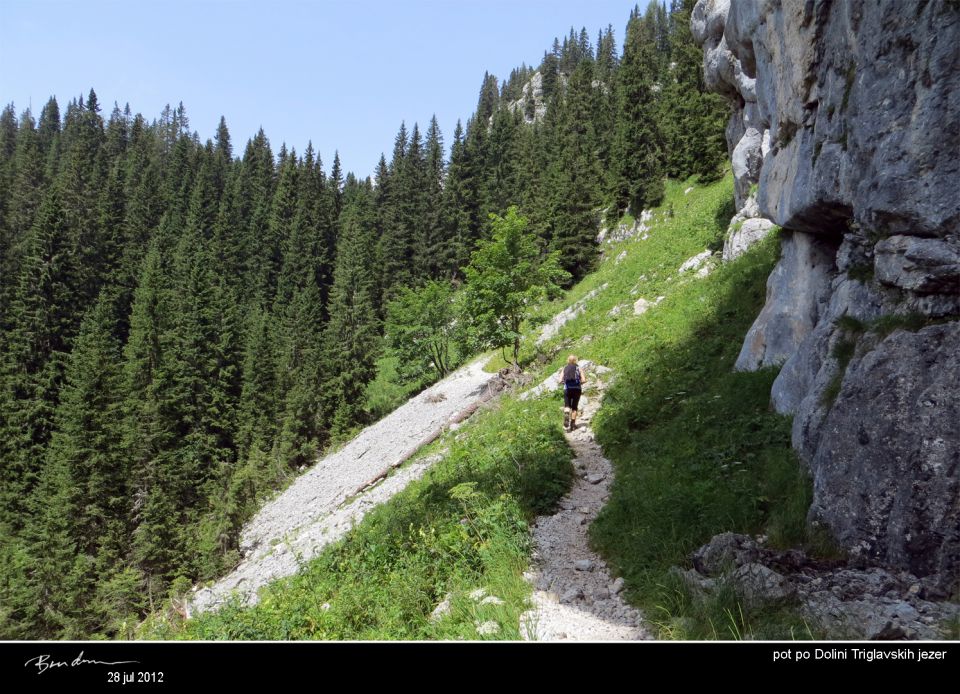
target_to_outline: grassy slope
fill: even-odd
[[[689,183],[670,182],[664,205],[656,211],[648,240],[631,239],[606,248],[606,260],[563,298],[541,308],[545,319],[595,288],[609,285],[589,302],[587,310],[540,349],[526,339],[524,357],[543,375],[560,366],[568,352],[614,368],[618,376],[594,425],[617,470],[610,501],[590,530],[594,545],[626,581],[628,599],[643,608],[665,638],[800,637],[809,633],[790,613],[749,613],[729,594],[706,605],[691,600],[667,570],[713,534],[727,530],[768,533],[773,544],[786,545],[804,542],[803,520],[811,492],[789,447],[789,421],[768,411],[769,389],[775,373],[735,374],[730,371],[746,331],[762,305],[766,278],[777,256],[777,243],[772,237],[735,263],[719,267],[705,279],[676,273],[681,262],[707,248],[718,249],[731,211],[731,178],[685,195]],[[158,615],[141,628],[142,637],[221,639],[344,639],[477,638],[475,623],[491,620],[501,625],[499,633],[485,638],[518,638],[517,622],[530,592],[520,575],[528,562],[527,520],[553,506],[569,485],[572,471],[554,397],[522,403],[507,395],[496,407],[479,415],[446,440],[451,453],[422,479],[368,516],[350,535],[309,564],[301,574],[270,586],[256,609],[228,608],[183,624],[169,613]],[[479,586],[505,600],[503,605],[479,605],[465,595]],[[428,621],[429,612],[449,592],[453,595],[451,615],[435,623]],[[667,297],[643,316],[632,315],[634,300]],[[617,318],[607,314],[616,305],[625,306]]]
[[[504,628],[495,638],[518,638],[518,619],[528,592],[522,578],[528,555],[527,523],[534,516],[553,507],[568,487],[573,474],[571,457],[549,403],[521,403],[506,399],[496,408],[480,413],[439,445],[449,445],[450,453],[424,477],[371,513],[340,542],[325,551],[296,576],[274,583],[252,610],[229,606],[216,613],[182,623],[172,611],[157,615],[141,628],[141,638],[247,639],[434,639],[476,638],[475,622],[496,621]],[[451,616],[435,624],[426,617],[447,593],[454,594]],[[477,605],[465,593],[482,586],[505,601],[503,605]]]

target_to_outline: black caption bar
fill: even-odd
[[[378,642],[87,642],[0,642],[0,679],[6,691],[67,691],[78,686],[91,687],[93,691],[150,690],[209,685],[277,686],[310,680],[320,688],[332,684],[332,677],[346,675],[359,685],[381,680],[394,684],[407,679],[424,684],[450,670],[469,680],[524,679],[568,681],[572,668],[604,678],[639,676],[639,667],[682,675],[685,682],[700,677],[715,677],[731,665],[784,675],[795,671],[853,669],[860,675],[907,668],[907,672],[927,674],[931,668],[956,672],[960,659],[960,642],[715,642],[560,643],[446,642],[442,643]]]

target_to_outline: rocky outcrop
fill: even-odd
[[[523,85],[520,98],[509,103],[507,107],[511,113],[519,110],[528,124],[542,121],[546,112],[546,99],[544,99],[542,74],[537,70],[528,82]]]
[[[725,262],[733,260],[765,236],[774,225],[761,214],[756,196],[762,162],[769,149],[769,129],[762,122],[757,101],[754,77],[746,73],[740,63],[727,46],[724,34],[726,16],[730,4],[729,0],[719,1],[695,7],[690,24],[695,38],[705,46],[705,79],[708,87],[729,97],[733,103],[732,113],[726,129],[726,136],[735,182],[735,201],[738,212],[731,221],[725,241],[722,258]]]
[[[909,291],[916,294],[946,294],[956,297],[956,290],[960,281],[960,249],[936,239],[922,238],[903,235],[896,235],[878,242],[874,248],[876,277],[881,283]]]
[[[759,317],[748,333],[735,366],[736,370],[755,370],[761,367],[781,364],[796,353],[798,344],[811,332],[824,312],[824,306],[828,298],[832,273],[834,250],[819,239],[810,235],[784,232],[781,243],[781,260],[768,278],[766,303]]]
[[[782,256],[768,283],[767,304],[748,334],[736,366],[743,370],[782,364],[771,395],[776,410],[794,415],[793,443],[815,478],[810,521],[823,521],[856,561],[913,573],[953,591],[960,580],[960,429],[958,343],[960,308],[960,50],[960,6],[946,0],[906,3],[895,0],[699,0],[690,19],[694,35],[703,46],[706,84],[731,99],[732,113],[726,132],[735,178],[738,229],[731,228],[725,260],[750,242],[733,235],[759,216],[782,228]]]
[[[960,605],[941,601],[944,595],[937,587],[909,572],[892,572],[877,568],[855,569],[814,562],[799,550],[778,551],[766,547],[762,539],[729,532],[715,537],[691,556],[694,569],[684,570],[675,567],[672,572],[697,599],[708,599],[722,589],[732,589],[743,604],[750,607],[793,606],[802,614],[815,636],[821,634],[831,638],[876,639],[941,639],[949,636],[952,625],[960,616]]]
[[[608,283],[604,283],[603,285],[590,291],[582,298],[556,315],[547,323],[543,327],[535,343],[538,346],[542,345],[557,335],[562,327],[567,323],[580,315],[586,310],[586,306],[589,301],[598,294],[607,288]]]
[[[617,243],[632,238],[636,237],[641,240],[645,240],[652,226],[653,214],[652,210],[643,210],[640,215],[632,224],[620,223],[613,227],[603,226],[600,230],[596,238],[597,244],[608,244]]]
[[[747,251],[750,247],[764,238],[774,227],[773,223],[759,215],[759,210],[755,198],[751,197],[730,221],[722,253],[722,258],[724,262],[732,261]]]

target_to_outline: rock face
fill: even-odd
[[[691,16],[691,30],[704,49],[705,82],[729,98],[733,108],[726,134],[734,172],[737,213],[723,254],[726,260],[741,252],[750,239],[734,235],[761,217],[782,228],[782,256],[768,283],[767,303],[747,336],[735,367],[746,370],[782,364],[771,398],[778,411],[794,415],[793,443],[814,476],[814,499],[809,520],[825,522],[845,549],[859,561],[914,573],[946,589],[960,582],[960,410],[958,403],[960,324],[960,102],[960,6],[947,0],[907,3],[896,0],[699,0]]]
[[[523,114],[525,122],[529,124],[542,121],[545,115],[547,106],[542,87],[543,81],[541,72],[537,71],[528,82],[523,85],[521,97],[515,101],[509,103],[508,107],[511,113],[518,110]]]
[[[634,220],[633,224],[619,223],[612,228],[606,227],[601,228],[596,239],[598,244],[608,243],[607,244],[620,242],[630,238],[639,237],[641,241],[646,239],[648,233],[651,229],[651,223],[653,219],[653,212],[650,210],[643,210],[638,218]]]
[[[899,330],[850,363],[837,398],[818,433],[799,441],[810,460],[815,482],[815,498],[811,513],[831,526],[838,540],[854,554],[870,563],[881,562],[921,576],[960,576],[960,524],[958,518],[960,479],[957,428],[960,421],[960,322],[928,327],[914,333]]]
[[[896,235],[878,242],[874,248],[876,277],[881,283],[907,290],[919,294],[954,293],[960,282],[960,251],[951,245],[938,240],[901,235]]]
[[[748,333],[735,366],[736,370],[755,370],[760,367],[781,364],[795,354],[798,345],[813,329],[824,312],[824,304],[828,301],[833,264],[834,250],[819,239],[807,234],[784,232],[781,245],[781,259],[768,279],[766,303],[759,317]]]

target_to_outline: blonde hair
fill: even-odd
[[[571,354],[572,355],[569,355],[567,360],[568,364],[573,364],[577,363],[577,358],[576,356]]]

